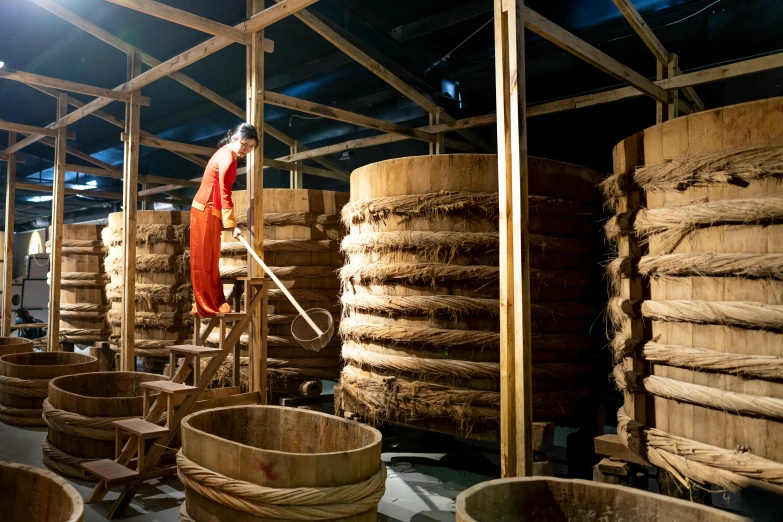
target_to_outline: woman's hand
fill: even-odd
[[[241,229],[237,227],[235,228],[234,229],[232,235],[234,239],[238,239],[242,234]]]

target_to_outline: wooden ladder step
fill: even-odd
[[[216,317],[224,319],[229,322],[236,322],[240,320],[248,314],[245,312],[229,312],[225,313],[220,313],[216,314]]]
[[[258,286],[263,285],[265,281],[270,280],[264,277],[258,277],[238,276],[234,277],[230,276],[221,276],[221,282],[231,282],[238,281],[247,282],[252,285]]]
[[[199,389],[196,387],[187,385],[165,380],[160,380],[156,381],[153,381],[141,383],[141,387],[144,388],[161,393],[172,395],[187,394]]]
[[[128,482],[134,480],[138,477],[138,473],[112,460],[106,459],[83,463],[80,465],[85,470],[110,485]]]
[[[169,432],[168,428],[155,424],[139,418],[133,418],[114,421],[111,423],[121,430],[145,439],[158,438]]]
[[[221,349],[206,346],[190,345],[174,345],[164,348],[167,350],[176,354],[191,355],[203,357],[209,357],[217,355],[221,353]]]

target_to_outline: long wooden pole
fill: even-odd
[[[55,149],[51,228],[49,309],[48,314],[48,351],[60,351],[59,334],[61,291],[61,274],[62,244],[64,208],[64,188],[66,153],[66,144],[67,126],[60,126],[58,130]],[[66,117],[68,104],[66,94],[59,94],[57,108],[57,120]]]
[[[11,322],[13,267],[14,214],[15,202],[16,160],[14,153],[8,157],[5,220],[3,283],[2,332],[2,336],[10,336],[11,330]],[[9,132],[8,143],[9,147],[13,145],[16,141],[16,132]]]
[[[135,320],[136,310],[135,301],[136,269],[136,225],[137,219],[140,107],[136,100],[141,91],[134,91],[126,109],[127,132],[129,139],[124,148],[125,159],[124,163],[123,208],[123,284],[122,296],[123,300],[121,335],[121,348],[120,367],[122,371],[135,371]],[[137,51],[128,56],[128,81],[141,74],[141,62]]]
[[[265,99],[264,76],[264,55],[263,50],[264,30],[254,32],[251,45],[247,48],[247,75],[248,91],[247,112],[249,120],[256,128],[259,138],[257,147],[249,154],[247,162],[247,190],[250,197],[250,207],[248,211],[248,238],[251,246],[263,259],[264,247],[263,242],[264,218],[263,177],[264,143],[264,109]],[[251,391],[260,391],[262,405],[267,403],[267,317],[268,287],[265,283],[260,289],[262,296],[261,306],[249,311],[255,316],[256,320],[249,334],[249,343],[251,362]],[[259,264],[248,253],[248,276],[253,277],[263,277],[264,273]],[[247,0],[247,17],[252,17],[264,9],[264,0]]]
[[[501,476],[528,476],[532,474],[532,355],[531,348],[528,233],[528,185],[525,100],[524,17],[524,0],[495,0],[495,41],[498,156],[500,264],[500,306]]]

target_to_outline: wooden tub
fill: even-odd
[[[581,480],[535,477],[529,478],[498,479],[477,484],[459,494],[456,503],[456,522],[630,522],[665,521],[710,522],[749,522],[748,519],[705,506],[636,489]]]
[[[322,413],[275,406],[240,406],[231,408],[211,409],[189,415],[182,422],[182,449],[177,459],[179,475],[186,487],[186,500],[182,510],[182,520],[200,522],[223,520],[238,522],[285,520],[333,520],[356,522],[375,522],[377,518],[377,505],[385,489],[385,467],[381,461],[381,434],[373,428]],[[241,482],[241,493],[234,497],[225,496],[204,483],[205,476],[219,484],[229,479]]]
[[[77,353],[59,352],[32,352],[4,355],[0,357],[0,420],[12,424],[24,426],[45,426],[46,424],[42,417],[44,401],[48,394],[48,384],[51,379],[59,376],[94,372],[98,370],[98,360],[94,357]]]
[[[42,469],[20,464],[0,462],[0,518],[5,522],[83,522],[84,504],[82,498],[73,487],[61,478],[50,472]]]
[[[47,437],[42,444],[44,464],[56,471],[75,478],[96,480],[85,475],[80,465],[91,460],[115,459],[115,430],[110,422],[121,418],[142,417],[143,403],[141,383],[163,379],[162,375],[132,372],[95,372],[86,374],[57,377],[50,382],[48,399],[44,403],[44,417],[49,427]]]
[[[32,340],[16,337],[0,337],[0,356],[9,354],[33,352],[33,344]]]

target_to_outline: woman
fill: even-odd
[[[23,308],[19,308],[16,312],[16,316],[15,324],[43,324],[43,321],[33,317],[27,309]],[[46,335],[45,330],[41,328],[24,328],[18,330],[18,336],[21,337],[33,340],[41,338]]]
[[[237,158],[244,157],[256,147],[259,139],[256,129],[251,124],[243,123],[231,129],[219,143],[220,147],[210,160],[207,166],[199,189],[192,204],[190,231],[190,257],[192,285],[195,301],[192,313],[196,313],[203,318],[231,311],[230,306],[226,301],[220,279],[219,265],[222,229],[233,229],[233,237],[238,238],[241,234],[236,222],[232,197],[232,187],[236,177]]]

